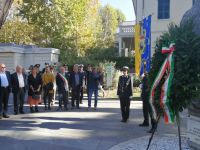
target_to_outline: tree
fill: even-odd
[[[13,0],[1,0],[0,3],[0,30],[5,21],[8,14],[8,12],[13,2]]]
[[[152,62],[151,70],[149,76],[150,85],[152,85],[155,78],[161,66],[167,55],[163,55],[161,52],[162,46],[175,40],[175,49],[174,53],[175,63],[174,77],[173,78],[169,97],[172,101],[170,103],[171,108],[174,110],[174,114],[178,114],[179,111],[183,111],[193,99],[200,97],[200,67],[199,63],[200,57],[200,37],[196,35],[193,31],[193,25],[190,23],[188,23],[183,26],[179,27],[175,25],[171,25],[168,32],[162,35],[158,41],[157,40],[157,45],[154,56],[153,55]],[[158,110],[163,111],[159,104],[160,102],[160,88],[163,83],[162,80],[155,93],[155,104]],[[180,116],[175,116],[178,117]]]
[[[125,20],[125,17],[121,11],[110,6],[111,5],[107,5],[101,8],[100,9],[100,14],[102,25],[102,30],[101,41],[102,45],[109,47],[114,43],[114,35],[116,32],[118,26],[121,22]]]

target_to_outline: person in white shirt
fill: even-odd
[[[7,116],[8,102],[10,90],[10,72],[6,71],[6,67],[5,64],[0,64],[0,118],[1,120],[3,115],[4,118],[9,118],[8,114]]]
[[[25,95],[26,87],[25,83],[26,85],[26,77],[24,73],[22,72],[23,70],[22,66],[18,65],[16,68],[16,72],[12,74],[11,79],[12,88],[14,104],[14,114],[17,115],[18,113],[23,114],[24,114],[24,110],[23,110]]]

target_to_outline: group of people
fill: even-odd
[[[80,64],[81,65],[75,64],[73,67],[73,71],[69,72],[68,67],[66,64],[60,67],[58,71],[55,71],[55,68],[47,63],[45,63],[45,68],[41,72],[39,63],[29,68],[30,71],[27,75],[22,66],[18,65],[16,68],[16,72],[12,74],[6,70],[5,64],[0,64],[0,119],[5,118],[10,118],[7,114],[8,106],[8,101],[10,92],[13,92],[14,112],[15,116],[19,113],[24,115],[24,103],[26,91],[28,90],[28,102],[30,106],[30,113],[39,112],[38,106],[41,102],[42,98],[44,102],[44,110],[51,110],[51,105],[57,91],[59,103],[58,111],[67,111],[69,107],[69,95],[71,92],[71,109],[80,109],[80,106],[83,102],[83,93],[85,88],[88,99],[88,110],[92,109],[91,108],[91,100],[94,93],[94,109],[97,109],[99,90],[103,90],[102,91],[104,95],[103,84],[104,73],[102,68],[93,67],[92,65],[87,65],[87,71],[84,71],[84,65]],[[117,92],[118,97],[119,95],[122,119],[121,122],[127,122],[129,118],[131,96],[132,96],[132,85],[131,77],[128,73],[129,68],[125,66],[121,69],[123,74],[119,77]],[[152,129],[149,131],[152,132],[156,127],[156,121],[151,116],[151,112],[149,108],[148,96],[149,90],[147,76],[145,72],[142,82],[142,89],[141,98],[143,102],[143,108],[144,122],[140,126],[142,127],[149,126],[149,114],[151,118]],[[54,88],[56,84],[57,89]]]
[[[41,102],[42,98],[44,103],[44,110],[51,110],[52,101],[55,99],[56,91],[57,93],[59,102],[58,111],[62,111],[63,110],[67,111],[69,107],[69,93],[71,93],[71,109],[80,109],[80,104],[84,103],[83,102],[83,93],[85,89],[88,97],[88,110],[92,109],[91,108],[91,102],[93,94],[95,98],[94,109],[97,109],[98,97],[98,93],[99,89],[103,90],[103,69],[99,67],[98,68],[88,64],[87,71],[84,71],[84,65],[80,64],[81,65],[75,64],[73,67],[73,71],[69,72],[66,64],[60,66],[58,71],[55,71],[55,68],[47,63],[45,63],[45,67],[41,72],[39,63],[29,68],[30,72],[28,74],[23,67],[19,65],[16,67],[16,71],[12,74],[8,71],[6,71],[6,64],[0,64],[0,119],[5,118],[10,118],[7,114],[8,108],[8,102],[9,96],[11,92],[13,93],[14,113],[15,115],[19,114],[24,114],[24,107],[26,91],[28,91],[28,103],[30,106],[30,113],[39,112],[38,106]],[[54,88],[57,87],[57,89]]]

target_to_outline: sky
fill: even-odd
[[[135,16],[134,11],[132,0],[100,0],[100,2],[104,7],[104,5],[109,4],[115,8],[117,8],[121,10],[125,15],[126,17],[126,21],[131,21],[135,20]]]

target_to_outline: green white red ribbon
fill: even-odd
[[[170,53],[174,51],[175,49],[174,45],[175,47],[175,43],[172,43],[168,46],[170,47],[164,46],[162,47],[162,51],[163,55],[165,53]]]
[[[155,91],[162,78],[165,76],[165,81],[162,87],[161,91],[160,100],[160,104],[164,111],[164,117],[165,123],[173,123],[175,115],[173,109],[170,104],[171,103],[170,94],[170,89],[174,73],[174,59],[173,52],[174,50],[174,44],[169,44],[172,45],[171,48],[169,48],[168,52],[170,52],[169,56],[166,58],[159,71],[155,79],[151,88],[149,101],[152,114],[151,114],[154,119],[156,119],[157,115],[157,113],[154,105],[154,101]],[[165,50],[167,50],[166,48]]]
[[[175,114],[171,105],[172,99],[170,99],[170,94],[171,90],[170,90],[173,77],[174,73],[174,57],[172,52],[171,55],[170,53],[167,59],[167,69],[168,71],[165,82],[164,83],[161,90],[160,103],[160,104],[164,111],[164,117],[165,123],[174,123]]]

